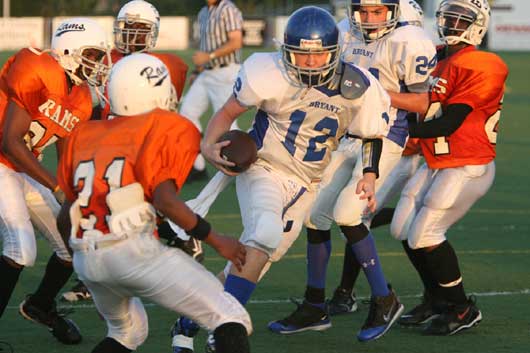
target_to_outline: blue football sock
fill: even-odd
[[[226,279],[224,287],[225,291],[229,293],[235,297],[242,305],[246,304],[254,290],[256,286],[256,284],[244,278],[229,274]]]
[[[390,293],[382,269],[377,253],[373,236],[370,232],[365,238],[351,245],[354,254],[356,258],[361,265],[371,288],[372,295],[377,296],[386,296]]]
[[[329,240],[319,243],[307,243],[307,286],[315,288],[325,288],[326,282],[326,276],[327,268],[331,252],[331,241]]]

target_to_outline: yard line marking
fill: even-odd
[[[484,292],[480,292],[468,293],[479,297],[486,297],[509,296],[526,295],[530,295],[530,289],[520,289],[522,290],[510,291],[500,291]],[[289,299],[251,299],[247,304],[278,304],[289,303],[292,301]],[[92,304],[66,304],[64,305],[58,305],[58,308],[73,309],[94,309],[96,305]],[[399,295],[400,298],[419,298],[423,296],[423,293],[419,293],[417,294],[413,294]],[[143,305],[146,307],[156,307],[159,305],[152,303],[144,303]],[[371,298],[368,296],[361,296],[356,298],[359,300],[368,300]],[[18,310],[19,306],[8,306],[7,309],[10,310]],[[301,300],[303,298],[295,298]]]
[[[523,215],[530,215],[530,209],[489,209],[485,208],[473,209],[467,212],[473,213],[484,214],[502,214]],[[213,220],[236,219],[240,219],[241,217],[239,213],[217,213],[206,216],[207,219]]]
[[[455,251],[459,255],[530,255],[530,249],[512,249],[502,250],[484,249],[482,250],[471,250]],[[406,257],[406,253],[397,251],[399,252],[378,252],[378,257]],[[282,259],[305,259],[307,254],[289,254],[283,256]],[[227,260],[215,255],[215,257],[209,257],[205,260],[207,263],[212,262],[223,262]],[[38,262],[32,267],[43,267],[47,265],[47,262]],[[329,256],[334,257],[343,257],[344,253],[333,253]]]
[[[508,254],[513,255],[519,255],[521,254],[526,255],[530,254],[530,249],[503,250],[483,249],[485,250],[472,250],[456,251],[457,254],[462,255],[504,255]],[[398,252],[378,252],[379,257],[406,257],[406,253],[400,251]],[[286,255],[281,259],[295,259],[306,258],[306,254],[292,254]],[[341,253],[332,253],[330,257],[341,257],[345,254]],[[216,258],[210,260],[218,260]],[[219,259],[220,260],[224,259]]]
[[[483,250],[471,250],[455,251],[459,255],[526,255],[530,254],[530,249],[513,249],[501,250],[485,249]],[[399,251],[397,252],[378,252],[378,257],[406,257],[406,253]],[[282,259],[305,259],[307,254],[303,253],[301,254],[288,254],[282,257]],[[216,262],[223,261],[227,261],[222,258],[218,257],[208,258],[206,261]],[[343,257],[344,253],[333,253],[329,256],[334,257]]]

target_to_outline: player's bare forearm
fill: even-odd
[[[236,175],[237,173],[230,172],[225,167],[235,166],[235,163],[225,160],[221,155],[221,149],[231,143],[229,141],[217,142],[222,134],[229,130],[232,123],[248,108],[241,105],[237,100],[233,94],[225,104],[213,117],[210,121],[206,130],[206,132],[201,144],[201,151],[204,157],[217,168],[228,175]]]
[[[4,139],[2,146],[2,150],[9,160],[16,166],[18,170],[25,173],[46,187],[53,191],[57,185],[56,179],[48,170],[44,168],[31,152],[30,152],[22,139],[15,139],[6,143],[7,139]]]
[[[185,230],[190,230],[197,224],[197,217],[189,207],[179,198],[177,193],[178,191],[174,181],[172,180],[166,180],[156,186],[153,193],[153,206],[178,226]]]
[[[428,92],[420,93],[400,93],[388,91],[388,93],[391,98],[391,106],[400,109],[405,110],[409,112],[415,112],[423,114],[427,111],[430,102]]]
[[[42,166],[33,154],[28,148],[24,140],[25,136],[29,132],[32,119],[29,113],[13,101],[9,101],[5,114],[5,118],[3,128],[2,151],[9,160],[16,166],[18,170],[27,174],[53,191],[57,185],[56,178],[47,170]]]
[[[157,185],[153,193],[153,206],[167,217],[173,222],[185,230],[192,236],[199,238],[212,247],[222,256],[228,260],[233,262],[236,267],[240,268],[244,265],[246,252],[244,246],[235,239],[219,234],[214,230],[210,228],[209,224],[196,215],[177,195],[177,188],[172,180],[167,180]]]
[[[237,100],[234,95],[231,95],[221,109],[217,111],[211,119],[207,127],[205,135],[203,139],[203,144],[212,144],[216,143],[221,135],[227,131],[228,131],[233,122],[244,112],[245,112],[248,108],[241,105]]]
[[[71,229],[71,222],[69,214],[69,211],[71,207],[71,201],[65,201],[62,205],[56,221],[59,232],[70,254],[72,254],[72,249],[70,248],[69,241]]]

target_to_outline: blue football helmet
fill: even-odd
[[[324,85],[330,82],[333,77],[339,61],[339,51],[338,38],[339,34],[336,22],[329,12],[314,6],[307,6],[301,8],[296,11],[289,17],[284,34],[284,42],[281,47],[282,55],[282,59],[291,77],[295,79],[295,84],[305,87],[318,86]],[[295,54],[311,54],[328,53],[327,60],[323,66],[316,68],[312,68],[302,67],[296,60]]]
[[[400,0],[351,0],[351,4],[349,8],[349,12],[350,28],[353,34],[368,43],[378,40],[387,34],[393,31],[398,23],[400,15],[400,10],[399,8]],[[385,21],[376,23],[362,23],[361,16],[361,10],[366,6],[386,6],[388,10]]]

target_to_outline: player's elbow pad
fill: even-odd
[[[363,173],[375,173],[377,178],[379,175],[379,163],[382,152],[383,145],[383,141],[379,137],[374,139],[363,139],[362,152],[363,169]]]

